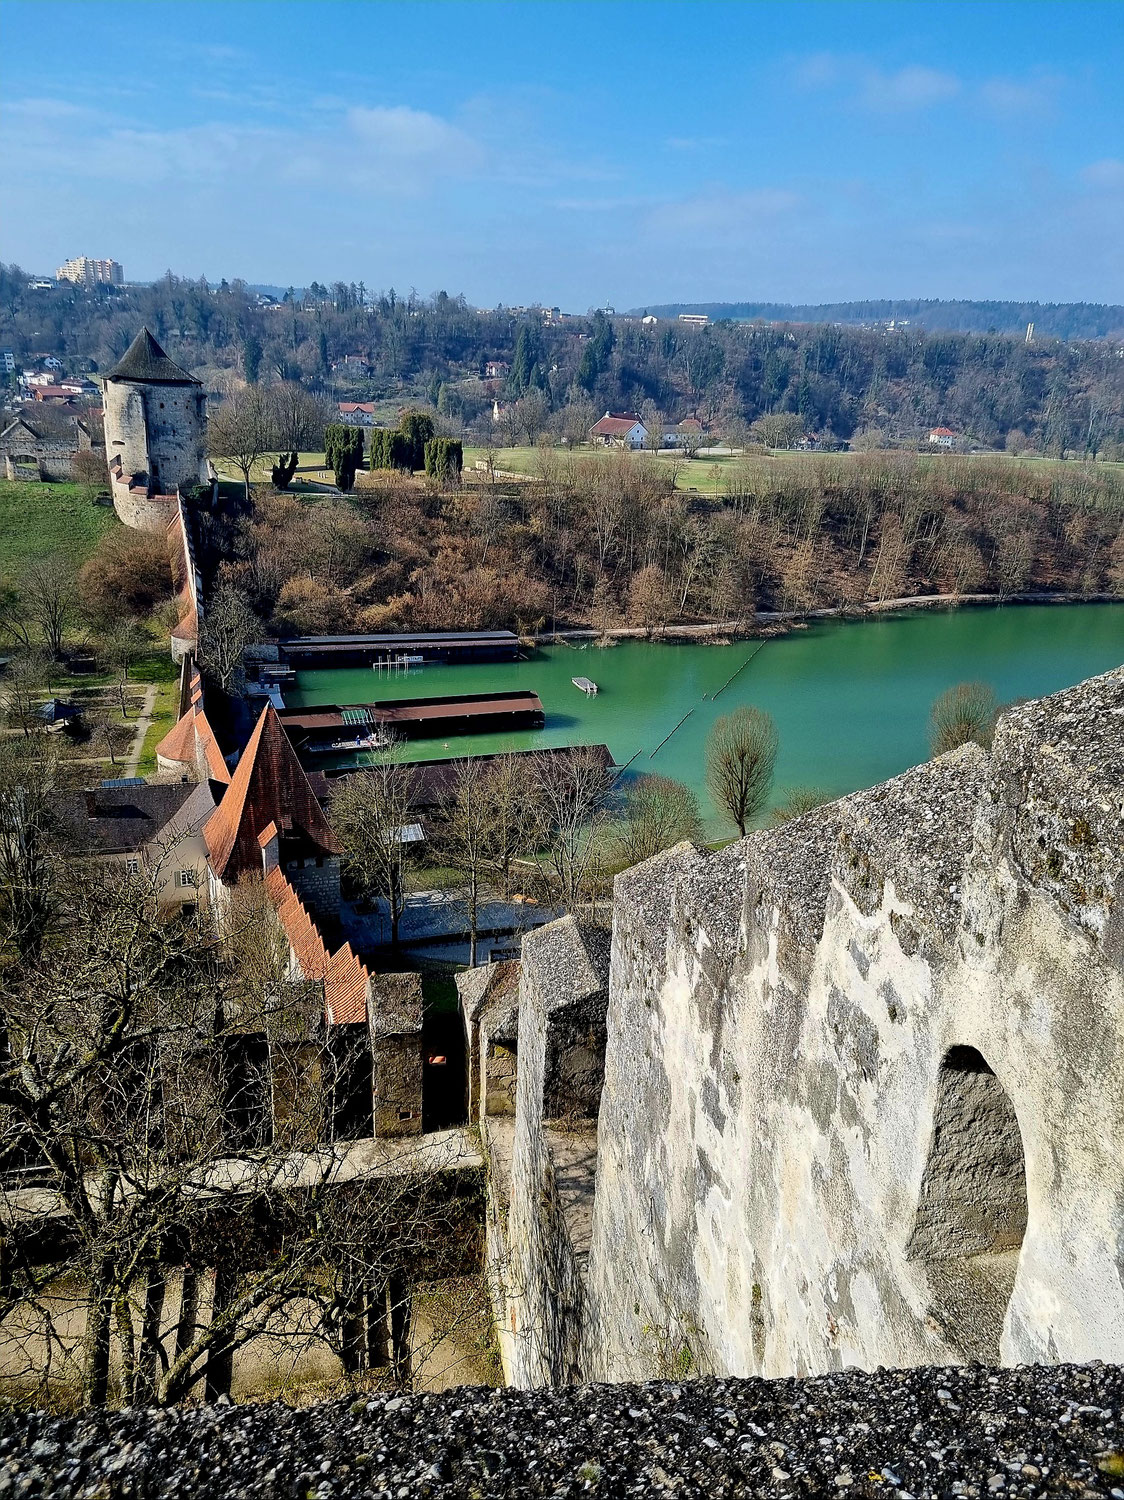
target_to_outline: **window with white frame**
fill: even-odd
[[[139,856],[128,856],[125,861],[126,871],[127,875],[135,875],[139,873],[140,869],[140,861]]]
[[[189,868],[183,868],[176,871],[176,886],[180,888],[193,888],[195,884],[195,872]]]

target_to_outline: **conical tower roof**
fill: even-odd
[[[147,328],[142,327],[123,357],[106,375],[106,380],[119,380],[142,383],[186,385],[200,385],[196,379],[170,359]]]

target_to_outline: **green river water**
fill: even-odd
[[[753,703],[775,717],[780,741],[773,802],[794,786],[815,786],[834,796],[884,780],[927,758],[927,714],[935,696],[964,679],[989,682],[1001,701],[1047,694],[1124,663],[1124,604],[1078,604],[925,611],[858,621],[822,621],[777,639],[720,646],[629,641],[608,648],[551,646],[518,663],[427,667],[390,679],[370,669],[305,671],[284,697],[293,706],[529,688],[540,694],[547,720],[543,731],[411,742],[412,755],[420,759],[521,748],[604,742],[620,765],[630,761],[632,772],[658,772],[684,781],[697,792],[711,833],[729,833],[709,802],[704,785],[704,743],[713,718],[741,703]],[[601,691],[590,699],[571,684],[574,675],[592,678]],[[753,652],[748,665],[723,688]]]

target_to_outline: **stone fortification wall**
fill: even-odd
[[[138,530],[165,530],[176,517],[176,495],[179,487],[189,487],[208,479],[204,449],[204,395],[197,386],[149,384],[107,379],[104,386],[106,449],[115,508],[123,523]]]
[[[491,1190],[506,1199],[502,1217],[491,1204],[489,1263],[497,1282],[496,1311],[505,1370],[512,1383],[529,1386],[565,1383],[579,1378],[583,1277],[591,1211],[595,1161],[595,1123],[602,1081],[610,935],[568,917],[524,937],[518,999],[518,1074],[514,1132],[504,1131],[502,1115],[486,1133],[493,1167]],[[489,1091],[486,1079],[480,1093],[485,1100]]]
[[[971,746],[710,857],[685,846],[624,874],[617,883],[594,1218],[584,1302],[581,1367],[585,1377],[621,1379],[700,1369],[732,1374],[787,1374],[985,1358],[1006,1362],[1124,1358],[1124,973],[1124,670],[1006,713],[989,755]],[[520,1012],[520,1110],[529,1063]]]

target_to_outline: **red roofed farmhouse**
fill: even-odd
[[[607,413],[591,428],[591,441],[607,446],[625,447],[635,449],[642,448],[648,436],[647,430],[639,416],[633,413]]]

